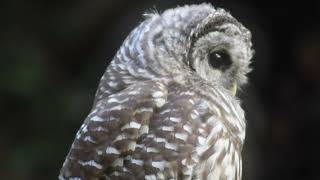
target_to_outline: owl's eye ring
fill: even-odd
[[[232,63],[232,61],[230,55],[225,51],[215,51],[208,54],[208,62],[211,67],[215,69],[219,69],[223,71],[224,71],[230,67]]]

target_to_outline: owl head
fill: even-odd
[[[161,14],[155,13],[147,14],[147,19],[131,33],[125,42],[129,50],[122,50],[131,60],[127,66],[132,75],[148,77],[149,78],[168,76],[174,77],[179,75],[183,79],[188,79],[188,77],[198,77],[202,81],[211,84],[220,86],[230,90],[235,94],[236,86],[240,87],[247,82],[246,74],[250,71],[249,64],[253,53],[251,39],[251,32],[223,9],[216,9],[210,4],[201,4],[199,5],[190,5],[167,10]]]

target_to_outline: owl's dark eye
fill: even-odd
[[[209,63],[212,68],[219,69],[223,71],[224,71],[230,67],[232,63],[231,59],[228,53],[224,51],[216,51],[218,52],[213,52],[209,54]]]

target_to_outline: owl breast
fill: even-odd
[[[213,147],[215,153],[213,154],[205,161],[198,167],[198,172],[200,172],[198,178],[194,178],[196,179],[207,180],[205,179],[212,180],[240,180],[242,175],[242,162],[241,157],[238,151],[234,149],[235,147],[232,142],[228,141],[218,140],[216,144]]]

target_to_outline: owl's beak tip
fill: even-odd
[[[232,96],[236,96],[237,90],[237,83],[235,82],[232,84],[231,91]]]

